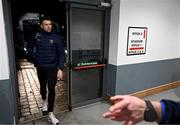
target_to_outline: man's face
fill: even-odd
[[[41,23],[41,27],[44,31],[48,32],[51,32],[52,28],[52,22],[49,20],[45,20]]]

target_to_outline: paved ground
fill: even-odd
[[[32,64],[25,61],[21,60],[20,64],[21,70],[18,71],[18,78],[20,97],[20,116],[20,123],[29,120],[39,118],[43,116],[41,109],[42,107],[42,100],[40,95],[40,91],[39,82],[37,76],[36,70]],[[55,106],[54,111],[56,113],[67,111],[67,84],[63,81],[57,81],[56,90]]]
[[[57,117],[60,121],[60,125],[123,125],[123,123],[122,122],[118,122],[112,121],[108,119],[103,118],[102,115],[103,112],[107,111],[108,107],[109,109],[109,104],[106,104],[108,103],[101,101],[103,102],[100,102],[82,107],[75,109],[71,112],[60,113],[56,114]],[[166,91],[161,93],[146,97],[146,99],[153,100],[159,100],[163,98],[167,99],[178,100],[180,101],[180,87],[178,88]],[[47,121],[47,116],[45,117],[31,121],[24,123],[26,125],[50,125],[52,124]],[[152,123],[142,122],[137,125],[157,125],[157,123]]]
[[[47,116],[43,116],[41,110],[42,106],[42,102],[41,97],[39,91],[39,82],[37,78],[36,71],[32,64],[26,62],[22,62],[21,65],[22,70],[18,72],[18,77],[20,93],[20,109],[21,111],[20,124],[31,125],[48,125],[52,124],[47,121]],[[61,82],[57,82],[56,91],[57,94],[55,102],[55,108],[54,110],[57,117],[60,121],[60,125],[122,125],[123,123],[112,121],[108,119],[104,119],[102,116],[103,112],[107,111],[110,105],[107,103],[103,101],[98,102],[93,104],[78,108],[74,109],[70,112],[67,111],[67,84],[63,81],[59,81]],[[155,100],[159,100],[163,98],[167,99],[171,99],[180,101],[180,87],[178,88],[166,91],[161,93],[146,97],[146,99]],[[156,125],[156,123],[151,123],[141,122],[143,123],[139,123],[139,125]]]

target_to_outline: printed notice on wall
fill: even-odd
[[[146,49],[147,35],[148,28],[146,27],[128,27],[128,38],[127,53],[128,57],[130,55],[135,55],[144,54],[146,53]]]

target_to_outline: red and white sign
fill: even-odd
[[[127,51],[127,55],[133,55],[144,54],[146,53],[146,49],[147,35],[148,28],[146,27],[129,27],[128,30],[128,44]]]

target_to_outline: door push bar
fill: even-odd
[[[78,71],[81,70],[88,69],[99,68],[103,68],[107,65],[105,64],[95,64],[97,65],[92,65],[84,66],[74,67],[74,70]]]

